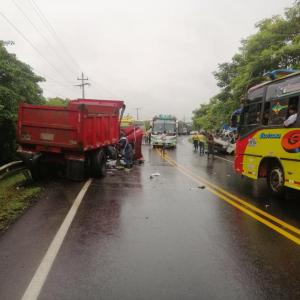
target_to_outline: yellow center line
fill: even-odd
[[[297,234],[300,235],[300,229],[285,222],[266,212],[249,203],[244,200],[243,200],[235,195],[232,194],[218,186],[197,175],[194,174],[190,171],[184,167],[180,165],[175,161],[171,158],[169,157],[167,158],[179,167],[186,170],[186,171],[190,173],[201,181],[219,191],[233,199],[243,205],[264,216],[265,217]]]
[[[182,173],[193,180],[198,183],[205,183],[209,191],[231,205],[242,211],[256,220],[272,229],[287,238],[299,245],[300,245],[300,238],[297,237],[278,226],[258,215],[254,211],[255,211],[275,222],[294,232],[299,234],[300,230],[294,226],[290,225],[279,219],[265,212],[250,204],[245,201],[240,199],[236,196],[231,194],[219,187],[198,176],[195,176],[192,172],[181,166],[173,160],[165,155],[161,155],[157,151],[162,158],[175,167]],[[245,207],[251,208],[253,211],[251,211]],[[243,206],[239,204],[245,205]],[[236,203],[239,202],[240,204]]]

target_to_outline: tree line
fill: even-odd
[[[232,57],[231,61],[219,64],[217,70],[213,73],[221,92],[211,98],[208,103],[202,105],[193,111],[193,126],[197,129],[201,128],[207,130],[218,129],[224,124],[228,124],[231,113],[241,105],[241,100],[249,88],[255,85],[266,81],[265,72],[285,68],[299,69],[300,65],[300,1],[296,1],[292,7],[286,9],[283,16],[278,15],[262,20],[255,25],[257,32],[242,40],[237,53]]]

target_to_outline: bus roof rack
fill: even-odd
[[[265,73],[263,76],[269,77],[272,80],[274,80],[288,75],[293,73],[297,72],[297,70],[291,69],[279,69],[271,71]]]

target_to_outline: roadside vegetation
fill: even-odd
[[[212,129],[219,129],[223,124],[228,123],[232,112],[241,105],[241,100],[249,88],[259,83],[266,81],[265,72],[277,69],[289,68],[296,69],[300,69],[300,1],[296,1],[292,7],[285,10],[285,14],[282,16],[277,15],[263,20],[256,24],[257,32],[241,41],[241,45],[237,53],[232,57],[231,61],[222,63],[218,65],[218,70],[214,73],[220,92],[211,98],[207,104],[201,104],[200,107],[193,111],[193,126],[197,129],[202,128],[207,130]]]
[[[30,183],[23,173],[20,173],[0,181],[0,232],[6,229],[29,207],[33,204],[37,196],[41,190],[41,188]]]
[[[40,104],[44,102],[42,94],[42,90],[37,83],[44,81],[44,79],[33,72],[30,66],[18,60],[14,54],[9,54],[1,41],[0,42],[0,165],[11,160],[15,159],[16,151],[16,124],[18,107],[21,102]]]
[[[42,77],[37,75],[33,72],[31,67],[17,59],[15,55],[8,52],[2,42],[0,40],[0,166],[15,159],[17,146],[16,141],[16,125],[18,108],[20,103],[56,105],[67,105],[68,101],[67,99],[56,98],[46,99],[44,98],[42,89],[38,84],[46,80]]]

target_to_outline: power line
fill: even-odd
[[[28,3],[30,3],[34,10],[37,15],[44,25],[48,30],[55,40],[61,45],[62,45],[64,50],[66,54],[77,66],[81,71],[82,69],[74,58],[70,53],[65,45],[53,27],[39,7],[34,0],[32,0]],[[13,2],[27,20],[43,38],[56,54],[58,54],[56,50],[48,40],[45,36],[28,17],[21,7],[13,0]],[[49,64],[54,68],[56,72],[61,73],[46,59],[30,41],[24,34],[9,21],[9,19],[0,12],[7,22],[9,22],[11,26],[13,26],[16,31],[31,45],[47,62]],[[114,93],[107,89],[102,86],[101,85],[101,89],[105,91],[115,98],[118,98]],[[56,82],[61,85],[64,85],[57,81],[52,78],[52,81]],[[81,85],[82,87],[82,91],[84,94],[84,86],[88,84]],[[99,83],[94,82],[96,89]],[[61,74],[60,74],[65,80],[70,81],[66,78]],[[75,74],[73,70],[68,67],[70,71]],[[61,56],[59,57],[63,60]],[[49,76],[44,76],[49,78]]]
[[[91,83],[94,83],[94,85],[99,93],[102,93],[102,91],[100,91],[100,86],[101,88],[101,89],[109,94],[114,98],[116,99],[120,97],[117,96],[112,92],[106,88],[101,84],[91,79],[89,79]],[[98,88],[97,86],[99,86],[99,90]]]
[[[71,54],[66,46],[50,22],[42,11],[34,0],[30,0],[30,2],[29,2],[38,16],[39,18],[48,30],[53,37],[62,47],[66,54],[77,66],[80,71],[84,71],[75,59]],[[99,83],[95,82],[94,83],[95,86],[100,85],[102,90],[106,91],[107,92],[114,98],[119,98],[114,93],[107,89],[103,87],[104,86]],[[92,80],[89,81],[93,82]]]
[[[76,79],[81,81],[81,84],[75,85],[78,86],[82,89],[82,99],[86,98],[85,97],[85,86],[87,86],[91,84],[87,82],[84,82],[88,80],[88,78],[84,78],[84,75],[83,72],[81,78],[78,78]]]
[[[22,37],[39,55],[57,72],[63,78],[67,81],[69,81],[69,80],[65,78],[55,66],[42,54],[39,50],[19,29],[0,11],[0,15],[6,20],[6,22],[10,24]]]
[[[79,70],[84,71],[75,59],[71,54],[66,46],[62,40],[59,36],[54,28],[51,24],[50,22],[42,11],[34,0],[30,0],[30,2],[29,2],[38,16],[39,18],[48,30],[50,33],[63,48],[67,56],[69,56],[72,61],[76,64]],[[117,98],[119,98],[115,95],[109,90],[105,88],[101,85],[98,83],[94,82],[94,85],[99,85],[103,88],[102,89],[109,93],[112,97]],[[92,80],[89,81],[93,82]]]
[[[48,20],[44,14],[34,0],[31,0],[30,2],[37,15],[38,15],[40,19],[44,24],[48,30],[52,35],[58,42],[61,45],[65,52],[72,60],[77,66],[80,71],[82,71],[82,69],[75,59],[74,58],[70,53],[64,43],[56,32],[54,28]]]
[[[70,68],[68,64],[66,64],[64,60],[61,56],[59,52],[54,48],[47,38],[41,31],[31,20],[27,15],[22,8],[17,2],[18,1],[13,0],[12,1],[17,8],[22,14],[26,19],[34,28],[38,33],[46,42],[56,55],[64,62],[71,73],[77,74],[76,73],[76,72]]]

